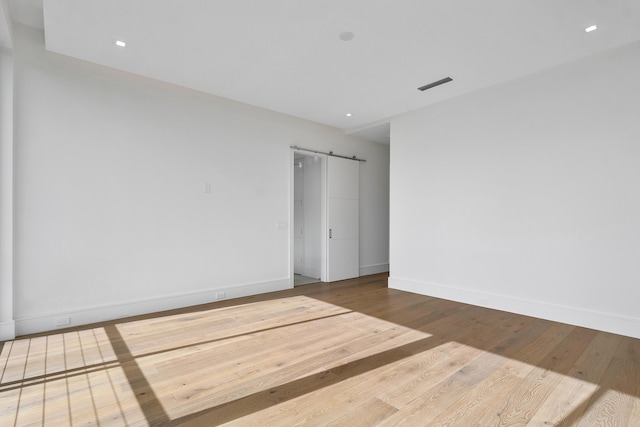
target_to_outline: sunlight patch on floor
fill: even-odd
[[[311,298],[298,296],[275,301],[253,304],[251,312],[246,312],[246,306],[201,312],[194,318],[187,316],[181,318],[180,324],[184,325],[194,321],[198,323],[198,329],[181,329],[161,328],[162,337],[152,334],[160,322],[154,321],[154,329],[143,332],[147,327],[143,322],[118,326],[129,348],[141,354],[135,359],[171,420],[179,418],[247,396],[350,364],[428,337],[428,334]],[[210,378],[217,378],[213,385]]]
[[[102,328],[25,339],[19,339],[6,344],[0,356],[0,406],[3,410],[3,425],[75,425],[87,423],[102,424],[116,423],[146,425],[145,414],[141,411],[127,377],[117,360]]]

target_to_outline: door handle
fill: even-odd
[[[329,237],[331,240],[332,236],[332,229],[330,229],[329,232]]]

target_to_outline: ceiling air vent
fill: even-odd
[[[428,84],[420,87],[419,86],[418,90],[423,91],[425,91],[432,88],[442,84],[447,83],[453,80],[451,77],[447,77],[442,79]]]

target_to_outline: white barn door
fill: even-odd
[[[329,156],[327,167],[327,281],[331,282],[360,276],[359,274],[359,161],[351,160]]]

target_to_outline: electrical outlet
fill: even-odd
[[[216,296],[215,294],[216,300],[220,300],[224,299],[226,295],[225,292],[216,292]]]
[[[484,297],[480,297],[478,300],[479,304],[483,306],[488,306],[488,299]]]
[[[55,327],[64,326],[70,325],[70,317],[68,316],[62,316],[64,317],[59,317],[55,319]]]

